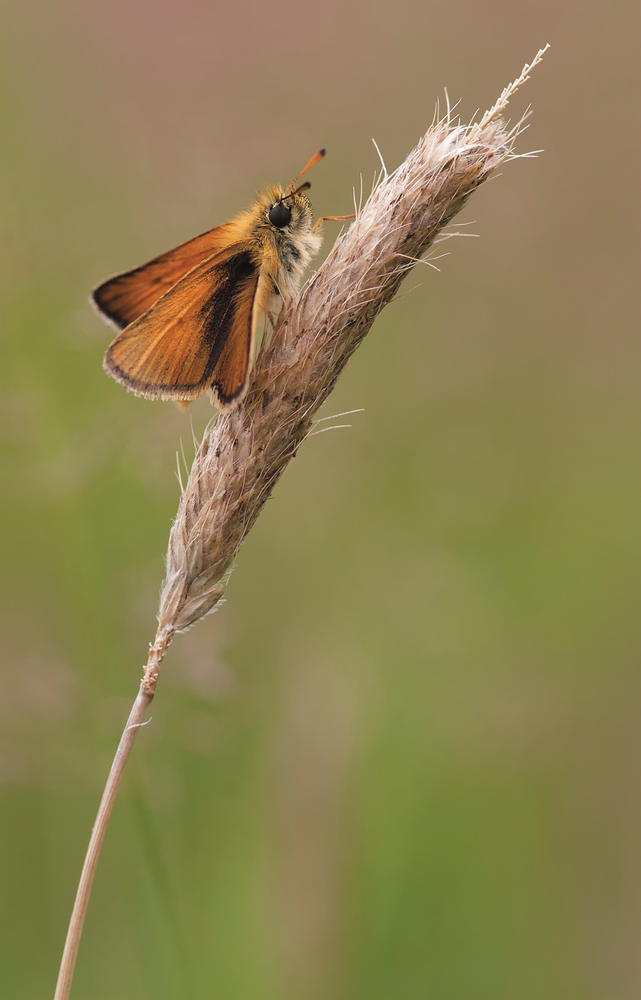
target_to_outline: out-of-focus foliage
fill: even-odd
[[[634,597],[637,590],[632,365],[632,160],[626,145],[632,113],[632,4],[601,6],[482,3],[239,3],[63,2],[5,5],[0,76],[2,215],[1,479],[0,882],[0,995],[19,1000],[51,995],[81,862],[103,782],[152,636],[167,533],[177,503],[176,450],[192,451],[190,415],[128,396],[100,370],[110,333],[86,304],[90,286],[230,217],[266,182],[289,180],[321,144],[329,154],[310,179],[317,214],[350,212],[353,187],[369,189],[377,163],[372,134],[392,169],[426,128],[445,85],[465,120],[490,103],[545,41],[553,48],[515,102],[515,119],[531,100],[536,114],[519,148],[546,148],[540,160],[513,163],[474,197],[456,228],[482,237],[444,243],[440,273],[420,265],[351,363],[324,413],[362,408],[348,429],[313,437],[302,449],[242,550],[224,608],[174,644],[165,662],[152,722],[142,733],[108,834],[80,953],[74,997],[114,1000],[623,1000],[638,995],[638,686]],[[196,435],[210,416],[203,401],[191,409]]]

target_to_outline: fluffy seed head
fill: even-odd
[[[258,356],[246,396],[235,410],[221,414],[209,428],[197,452],[171,533],[159,614],[159,634],[167,635],[186,628],[213,609],[223,596],[237,552],[285,468],[313,427],[314,415],[329,394],[346,363],[366,335],[379,312],[395,295],[403,278],[484,180],[500,165],[516,155],[512,150],[522,122],[509,132],[500,115],[510,97],[542,57],[543,49],[479,122],[468,126],[452,125],[450,115],[434,124],[394,174],[383,173],[369,200],[298,298],[284,305],[271,340]]]

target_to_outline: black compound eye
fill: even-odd
[[[282,203],[278,203],[270,209],[268,217],[270,222],[277,228],[282,228],[289,224],[291,220],[291,213],[288,207]]]

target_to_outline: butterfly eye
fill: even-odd
[[[289,224],[291,220],[291,213],[288,207],[282,203],[278,203],[271,208],[268,215],[269,221],[277,228],[282,228]]]

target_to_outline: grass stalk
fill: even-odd
[[[264,345],[254,367],[248,392],[236,410],[219,415],[208,427],[194,459],[169,538],[166,576],[161,593],[158,628],[138,694],[124,730],[104,791],[86,855],[62,959],[55,1000],[68,1000],[84,919],[106,828],[129,755],[146,710],[154,697],[160,664],[175,633],[187,628],[214,609],[223,596],[238,551],[285,468],[316,425],[315,414],[331,392],[346,363],[367,334],[380,310],[394,297],[402,281],[479,186],[503,163],[518,156],[513,149],[525,119],[509,130],[501,115],[509,100],[544,55],[544,48],[477,123],[463,126],[447,117],[434,122],[400,167],[389,176],[384,167],[368,201],[298,297],[283,306],[270,342]]]

